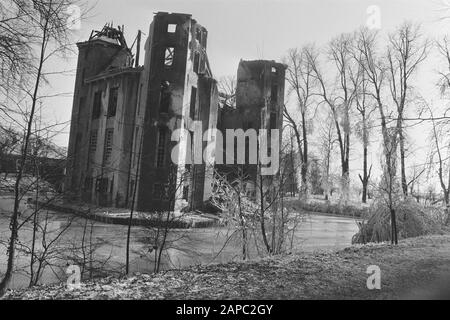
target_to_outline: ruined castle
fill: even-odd
[[[211,195],[214,170],[226,173],[233,172],[233,165],[215,165],[214,155],[222,151],[218,145],[208,164],[190,164],[186,159],[203,152],[208,143],[214,142],[215,136],[209,136],[207,141],[174,142],[171,135],[178,129],[184,129],[189,133],[193,133],[194,122],[201,123],[203,132],[229,129],[281,129],[284,99],[285,65],[271,61],[241,61],[238,68],[236,91],[231,97],[219,92],[217,82],[214,78],[207,54],[208,31],[188,14],[181,14],[160,12],[155,14],[145,45],[144,65],[140,65],[140,53],[141,35],[140,31],[132,47],[128,46],[123,34],[123,28],[107,25],[100,31],[93,31],[88,41],[77,43],[79,52],[72,113],[65,187],[66,191],[78,199],[105,207],[134,207],[138,211],[180,210],[187,208],[193,210],[201,208]],[[177,144],[179,161],[174,165],[172,151]],[[257,166],[249,166],[250,177],[255,178]]]

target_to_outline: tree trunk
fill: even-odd
[[[395,161],[397,146],[396,137],[395,133],[391,136],[387,127],[386,119],[383,108],[383,105],[380,99],[380,93],[378,88],[377,91],[377,99],[378,109],[380,114],[382,131],[384,148],[385,159],[385,163],[386,167],[384,173],[387,185],[387,191],[389,200],[389,204],[391,220],[391,226],[392,244],[398,244],[397,236],[396,215],[395,210],[393,207],[393,193],[394,183],[396,175],[396,166]]]
[[[342,174],[341,179],[342,190],[341,191],[341,198],[340,202],[346,205],[348,201],[349,195],[349,160],[348,162],[349,156],[349,134],[345,128],[344,134],[342,134],[341,129],[335,109],[333,112],[334,121],[339,145]]]
[[[247,236],[245,220],[242,210],[242,206],[240,188],[237,193],[238,201],[238,206],[240,222],[242,230],[242,259],[246,261],[247,255]],[[241,178],[241,187],[243,182]]]
[[[330,157],[328,154],[327,158],[326,175],[326,184],[325,197],[325,201],[329,201],[331,191],[330,184],[330,173],[329,175],[330,167]]]
[[[446,193],[444,189],[444,193],[445,197],[446,203],[445,201],[446,207],[447,217],[445,225],[448,226],[450,225],[450,170],[449,168],[448,181]]]
[[[350,186],[350,185],[349,162],[347,158],[342,164],[342,188],[343,188],[342,192],[342,196],[343,204],[347,205],[349,200]]]
[[[34,276],[35,251],[36,247],[36,239],[38,223],[38,216],[39,210],[38,206],[39,206],[38,202],[39,198],[39,177],[37,176],[36,190],[35,199],[35,205],[36,207],[34,213],[33,221],[32,240],[31,248],[30,267],[30,280],[29,285],[30,289],[33,286]],[[36,168],[36,163],[35,166]]]
[[[405,144],[403,132],[403,127],[400,121],[399,130],[400,153],[401,171],[401,182],[403,195],[406,197],[408,194],[408,186],[406,178],[405,157]]]
[[[391,208],[390,210],[391,214],[391,243],[395,245],[398,245],[398,234],[396,220],[396,213],[395,209]]]
[[[261,232],[264,244],[268,253],[271,253],[271,248],[267,238],[265,224],[265,208],[264,193],[263,180],[262,176],[259,172],[259,181],[260,201],[260,222]]]
[[[303,141],[302,164],[301,168],[302,184],[302,191],[304,194],[304,198],[307,199],[308,195],[307,175],[308,173],[308,141],[306,123],[306,116],[303,111],[302,114],[302,127]],[[301,148],[300,144],[298,148]]]
[[[126,249],[126,265],[125,267],[126,271],[126,275],[128,275],[130,271],[130,245],[131,235],[132,223],[135,207],[135,202],[136,202],[138,182],[140,177],[140,171],[142,152],[144,136],[145,130],[143,130],[140,138],[139,155],[136,171],[136,174],[133,188],[132,201],[130,211],[130,216],[128,224],[127,232]]]
[[[16,180],[14,190],[14,206],[13,213],[10,220],[10,226],[11,234],[8,245],[7,254],[7,268],[3,277],[0,283],[0,297],[4,295],[9,284],[12,278],[13,269],[14,269],[16,243],[18,239],[18,224],[21,194],[20,185],[23,176],[24,168],[26,163],[35,111],[42,74],[42,70],[44,62],[46,45],[48,40],[47,35],[49,19],[48,16],[42,28],[43,32],[40,50],[39,64],[38,66],[32,99],[32,104],[28,120],[26,133],[24,139],[21,158],[21,163]]]
[[[367,183],[365,180],[363,183],[362,198],[362,203],[366,204],[367,202]]]
[[[444,201],[446,208],[445,207],[446,218],[445,225],[448,226],[450,225],[450,185],[448,189],[444,194]]]
[[[367,193],[369,178],[368,167],[367,163],[368,153],[368,149],[366,143],[363,148],[364,149],[363,154],[364,152],[363,163],[363,174],[362,178],[360,175],[360,179],[362,183],[362,203],[367,203]]]

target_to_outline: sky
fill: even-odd
[[[406,20],[421,23],[425,34],[433,39],[440,37],[450,30],[450,12],[450,0],[258,0],[125,0],[88,0],[89,5],[93,6],[88,18],[82,22],[80,30],[75,30],[73,36],[74,42],[87,40],[92,29],[100,30],[106,22],[112,22],[116,25],[124,25],[127,42],[132,43],[139,29],[146,35],[154,13],[159,11],[188,13],[208,30],[208,55],[215,78],[236,74],[240,59],[250,60],[255,59],[281,60],[289,48],[300,47],[309,43],[315,43],[319,46],[323,46],[334,37],[344,32],[351,32],[366,24],[368,20],[373,17],[367,10],[375,5],[380,11],[380,34],[385,36]],[[47,116],[51,121],[70,122],[72,103],[72,95],[75,78],[74,73],[65,75],[57,77],[46,90],[50,92],[61,92],[66,94],[48,101]],[[437,94],[436,85],[436,60],[432,55],[420,70],[420,78],[414,80],[414,84],[426,98],[432,101]],[[411,129],[409,133],[414,145],[415,152],[422,155],[427,143],[422,127],[418,126]],[[52,68],[59,69],[72,70],[76,68],[76,54],[63,59],[58,59],[52,63]],[[58,145],[67,146],[68,142],[69,126],[57,137],[55,141]],[[375,149],[371,154],[371,161],[377,166],[379,155]],[[360,156],[356,155],[353,161],[356,167],[360,166]]]

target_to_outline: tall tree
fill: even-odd
[[[24,167],[29,157],[31,145],[32,129],[40,96],[39,92],[45,80],[45,74],[44,67],[54,55],[65,52],[70,42],[69,40],[70,32],[67,17],[68,8],[76,2],[72,0],[36,0],[30,1],[12,0],[11,4],[15,7],[11,11],[11,19],[15,19],[19,29],[23,28],[27,32],[22,35],[30,47],[32,58],[30,62],[32,72],[29,76],[30,88],[26,86],[21,86],[22,95],[26,97],[17,105],[22,114],[25,129],[21,147],[20,164],[17,174],[14,187],[14,203],[13,212],[10,219],[10,234],[7,249],[7,264],[5,273],[0,282],[0,297],[4,294],[11,280],[15,262],[16,244],[18,240],[19,220],[21,214],[20,209],[20,200],[22,196],[21,183],[24,173]],[[9,112],[8,108],[2,109],[3,113]],[[31,107],[25,112],[26,103]]]
[[[450,225],[450,160],[448,155],[450,154],[450,140],[448,137],[448,126],[436,122],[436,120],[432,120],[432,151],[430,157],[430,167],[433,168],[437,165],[437,172],[440,186],[442,190],[446,216],[445,224]],[[430,108],[431,118],[433,114]]]
[[[296,139],[301,170],[301,182],[300,195],[306,199],[308,192],[308,155],[309,151],[308,140],[308,126],[310,126],[310,106],[314,92],[313,92],[316,82],[312,73],[312,68],[307,57],[308,55],[312,55],[313,48],[305,46],[301,49],[290,49],[284,62],[288,65],[286,79],[289,85],[288,94],[294,93],[300,116],[300,123],[293,117],[286,107],[284,109],[284,116],[289,127],[293,129]]]
[[[350,139],[351,135],[350,112],[358,88],[353,86],[350,75],[355,72],[356,63],[354,63],[352,50],[354,41],[352,34],[342,34],[330,42],[327,49],[327,57],[335,72],[336,81],[327,82],[325,74],[320,68],[317,56],[312,55],[308,55],[308,59],[312,69],[313,73],[319,84],[319,94],[323,101],[329,108],[333,117],[336,129],[336,133],[340,152],[340,157],[342,173],[342,199],[345,204],[349,198],[350,174]]]
[[[432,137],[433,147],[430,159],[430,167],[434,167],[433,164],[435,164],[437,158],[438,173],[439,183],[443,192],[445,209],[447,214],[446,225],[450,225],[450,140],[448,134],[450,127],[450,120],[446,114],[450,111],[450,107],[447,106],[444,112],[444,116],[439,119],[436,119],[433,114],[431,106],[427,108],[430,113],[430,118],[432,122]],[[446,36],[436,42],[439,55],[443,58],[444,66],[439,73],[439,85],[442,97],[448,99],[448,94],[450,91],[450,39]],[[448,178],[446,175],[446,171],[448,171]]]
[[[320,134],[320,142],[319,149],[321,157],[322,175],[322,187],[325,193],[325,200],[328,201],[331,195],[332,188],[331,169],[332,159],[332,155],[334,150],[334,146],[337,141],[334,132],[334,122],[332,117],[328,112],[328,115],[324,121],[322,122]]]
[[[395,199],[397,193],[396,174],[397,167],[396,163],[397,151],[397,130],[388,126],[387,111],[387,105],[384,101],[384,90],[386,83],[386,75],[387,69],[377,49],[377,33],[362,28],[357,34],[357,38],[355,46],[356,49],[354,57],[364,72],[369,84],[369,94],[374,100],[380,116],[380,123],[383,140],[383,151],[385,158],[383,172],[383,190],[386,195],[388,208],[390,212],[391,228],[391,242],[398,245],[398,238]]]
[[[388,70],[388,76],[390,91],[393,100],[397,110],[396,126],[398,133],[400,157],[401,183],[402,189],[404,196],[408,196],[408,185],[406,177],[405,158],[406,151],[405,148],[405,126],[404,119],[410,100],[409,100],[412,90],[411,79],[421,62],[423,62],[427,56],[428,50],[428,41],[421,35],[419,26],[409,23],[405,23],[398,28],[394,33],[389,36],[389,44],[387,52]]]
[[[363,69],[359,66],[356,75],[351,74],[351,79],[355,87],[358,88],[355,97],[356,110],[359,115],[359,120],[356,124],[356,128],[355,132],[361,141],[363,149],[363,175],[359,174],[359,178],[362,184],[362,203],[367,203],[368,187],[372,170],[372,165],[368,166],[368,152],[370,141],[371,117],[372,114],[375,109],[370,104],[371,101],[367,91],[368,87],[368,82]]]

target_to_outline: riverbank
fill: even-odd
[[[296,198],[289,197],[284,200],[284,204],[289,207],[296,211],[302,211],[314,213],[334,216],[347,217],[358,219],[364,216],[368,212],[369,208],[367,205],[359,204],[358,206],[353,204],[345,205],[341,205],[338,203],[334,203],[322,200],[315,199],[311,199],[308,201],[302,201]]]
[[[363,246],[353,246],[337,252],[323,251],[263,259],[259,261],[244,262],[205,266],[197,266],[179,270],[168,271],[157,275],[137,275],[124,279],[107,278],[94,282],[83,283],[81,290],[67,291],[64,285],[39,287],[30,290],[10,292],[3,299],[233,299],[383,299],[450,298],[450,235],[420,237],[403,240],[397,247],[386,244],[374,244]],[[366,284],[367,278],[366,269],[372,265],[378,265],[381,270],[381,290],[368,290]]]
[[[84,218],[107,224],[124,225],[129,225],[131,212],[127,209],[111,208],[101,208],[82,203],[70,203],[58,200],[49,202],[41,201],[37,201],[38,205],[43,208],[57,212],[71,214]],[[179,215],[171,215],[168,219],[164,214],[164,219],[160,219],[156,215],[143,212],[135,212],[133,215],[132,226],[157,227],[167,227],[171,229],[209,228],[219,226],[220,224],[220,218],[212,215],[196,213],[183,213]],[[36,201],[31,200],[30,203],[36,206]]]

